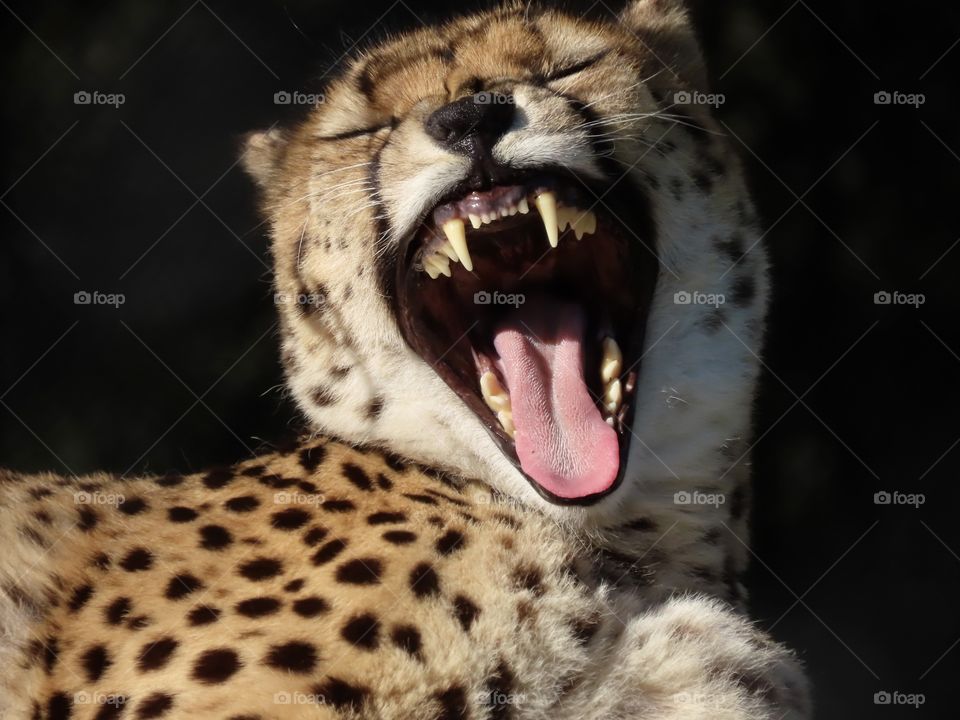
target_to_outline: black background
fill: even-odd
[[[726,97],[719,114],[742,151],[765,224],[776,286],[757,417],[755,559],[749,578],[755,615],[808,663],[821,718],[955,717],[960,663],[960,535],[958,509],[960,338],[958,311],[960,138],[957,124],[960,12],[950,3],[701,1],[692,5],[716,90]],[[445,15],[442,2],[184,2],[108,1],[89,5],[5,0],[0,6],[4,114],[0,262],[0,459],[20,471],[186,471],[242,457],[298,428],[300,420],[282,392],[265,233],[255,212],[252,187],[235,163],[240,135],[295,112],[272,102],[275,91],[317,89],[331,65],[357,44]],[[924,693],[921,709],[874,705],[874,692]],[[73,103],[77,90],[125,93],[119,109]],[[921,508],[875,505],[875,491],[924,493]],[[74,305],[75,291],[125,294],[121,308]],[[923,293],[922,308],[875,305],[874,292]],[[920,108],[874,104],[874,92],[924,93]],[[594,5],[601,16],[617,5]]]

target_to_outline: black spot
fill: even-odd
[[[330,376],[337,380],[342,380],[351,370],[353,366],[336,366],[330,370]],[[329,249],[329,240],[326,244],[326,248]]]
[[[305,493],[310,494],[317,494],[319,491],[319,489],[313,482],[301,480],[296,483],[297,487]]]
[[[249,580],[256,582],[266,580],[274,577],[282,573],[283,570],[281,561],[275,559],[260,557],[246,562],[241,565],[239,570],[239,574]]]
[[[72,714],[73,700],[65,692],[57,692],[50,697],[47,708],[47,720],[68,720]]]
[[[99,519],[97,513],[91,508],[84,507],[84,508],[79,509],[78,514],[79,518],[78,523],[78,528],[83,531],[87,532],[95,528]]]
[[[314,687],[312,693],[323,699],[323,704],[329,705],[338,710],[344,711],[351,710],[359,712],[365,704],[370,691],[364,687],[350,684],[336,677],[330,677],[327,681]]]
[[[108,569],[111,563],[110,557],[106,553],[97,553],[92,560],[91,564],[99,569],[104,570]]]
[[[192,609],[187,616],[188,623],[192,626],[201,626],[211,624],[219,620],[222,612],[217,608],[205,605],[201,605]]]
[[[422,640],[421,635],[417,628],[411,625],[397,625],[391,632],[390,636],[393,643],[398,647],[414,657],[421,658]]]
[[[307,531],[303,538],[305,544],[310,547],[314,547],[328,535],[327,530],[322,527],[316,526]]]
[[[383,453],[383,459],[388,468],[395,472],[401,473],[408,468],[408,463],[398,456],[392,453]]]
[[[435,695],[442,709],[436,720],[468,720],[467,707],[466,692],[463,687],[455,686]]]
[[[462,549],[466,546],[466,539],[463,534],[455,530],[451,530],[438,539],[435,546],[438,553],[445,556]]]
[[[249,495],[244,496],[240,496],[229,499],[224,503],[224,507],[231,512],[240,513],[245,513],[250,512],[259,507],[260,502],[256,497]]]
[[[41,650],[44,670],[49,675],[58,662],[59,656],[59,641],[55,638],[48,638],[42,644]]]
[[[493,674],[487,679],[485,686],[487,693],[487,705],[490,711],[490,720],[508,720],[511,714],[510,709],[513,699],[515,676],[505,662],[501,660]]]
[[[458,595],[453,599],[454,607],[454,613],[463,630],[468,632],[472,625],[480,613],[479,607],[468,598],[462,595]]]
[[[579,644],[584,645],[588,644],[600,628],[600,620],[595,616],[590,618],[584,618],[575,620],[571,626],[571,631],[575,639]]]
[[[348,500],[340,499],[329,499],[324,501],[321,506],[324,511],[339,513],[352,511],[356,509],[354,503]]]
[[[53,490],[45,487],[35,487],[30,490],[30,496],[35,500],[40,500],[53,494]]]
[[[203,583],[197,578],[189,573],[182,573],[172,577],[167,586],[165,593],[166,598],[172,600],[179,600],[196,591],[203,587]]]
[[[150,621],[148,617],[144,615],[139,615],[131,618],[127,623],[128,629],[135,631],[141,630],[149,625]]]
[[[137,515],[148,509],[147,503],[143,500],[139,498],[132,498],[130,499],[125,499],[117,505],[117,509],[124,514],[131,516]]]
[[[201,541],[200,546],[204,549],[212,551],[219,551],[229,546],[233,541],[230,532],[224,527],[217,525],[207,525],[200,529]]]
[[[366,650],[375,650],[379,644],[380,622],[374,615],[367,613],[352,618],[341,628],[341,635],[345,640],[353,645]]]
[[[326,447],[319,445],[309,448],[305,448],[300,451],[299,458],[300,465],[309,473],[313,473],[324,460],[327,454]]]
[[[311,520],[311,515],[307,511],[297,508],[290,508],[272,514],[272,526],[277,529],[288,531],[297,530]]]
[[[202,481],[205,486],[210,489],[219,489],[224,487],[234,480],[234,473],[228,468],[218,468],[209,472],[204,476]]]
[[[104,613],[106,622],[111,625],[119,625],[126,617],[132,609],[132,604],[130,599],[125,597],[118,597],[106,608]]]
[[[326,612],[330,609],[329,604],[322,598],[315,596],[302,598],[295,601],[292,606],[295,613],[305,618],[311,618]]]
[[[739,263],[745,255],[743,239],[740,234],[734,234],[729,239],[715,238],[714,243],[717,249],[729,259],[734,264]]]
[[[150,695],[142,701],[136,711],[136,717],[142,719],[162,717],[173,705],[173,697],[168,694],[156,692]]]
[[[238,603],[235,608],[238,613],[247,617],[254,618],[262,617],[276,613],[280,608],[282,604],[278,599],[270,597],[258,597],[245,600]]]
[[[736,487],[732,494],[730,506],[730,515],[732,519],[737,520],[741,519],[745,512],[747,503],[746,490],[745,486],[742,484]]]
[[[732,295],[733,304],[737,307],[744,307],[750,304],[756,293],[756,285],[753,277],[744,275],[738,278],[733,282]]]
[[[427,505],[437,505],[438,503],[436,499],[428,495],[409,493],[403,493],[404,497],[419,503]]]
[[[277,474],[271,474],[260,478],[257,480],[261,484],[274,489],[287,489],[297,484],[297,479],[287,478]]]
[[[80,661],[88,682],[95,682],[99,680],[112,663],[109,655],[105,646],[101,644],[92,646],[81,656]]]
[[[184,479],[181,475],[171,473],[154,479],[154,483],[162,487],[175,487],[181,485]]]
[[[303,588],[305,584],[305,579],[299,578],[289,582],[283,587],[284,591],[292,593],[299,592]]]
[[[320,407],[325,407],[334,404],[337,399],[331,388],[323,385],[320,385],[311,390],[310,397],[314,404]]]
[[[129,572],[136,572],[149,570],[153,564],[154,558],[152,553],[144,548],[136,548],[128,553],[120,562],[120,566],[125,570]]]
[[[347,541],[343,539],[335,538],[319,548],[312,558],[312,563],[317,566],[323,565],[337,557],[346,547]]]
[[[513,516],[505,513],[495,513],[493,517],[513,529],[518,531],[522,526],[520,520]]]
[[[522,566],[515,569],[511,575],[511,578],[515,587],[521,590],[528,590],[536,596],[542,596],[545,590],[543,583],[542,573],[539,569],[529,566]]]
[[[348,462],[344,462],[341,468],[343,474],[351,483],[362,491],[370,492],[374,489],[370,478],[364,470],[358,466]]]
[[[377,485],[382,489],[388,491],[393,488],[393,482],[383,473],[378,473],[376,479]]]
[[[72,612],[76,612],[83,608],[92,596],[94,591],[92,586],[86,584],[76,588],[68,602],[68,609]]]
[[[367,523],[371,525],[398,523],[404,522],[407,520],[407,516],[401,512],[377,512],[367,516]]]
[[[722,309],[716,309],[702,319],[702,326],[709,332],[712,333],[718,331],[724,324],[726,320],[726,316]]]
[[[34,517],[43,524],[48,526],[52,524],[52,519],[50,515],[44,510],[37,510],[33,512]]]
[[[417,540],[417,536],[415,533],[404,530],[393,530],[382,533],[382,538],[388,542],[397,545],[402,545],[409,544]]]
[[[433,568],[427,563],[421,563],[414,567],[410,574],[410,587],[413,593],[419,598],[424,598],[430,596],[435,596],[439,594],[439,579]]]
[[[198,517],[198,513],[194,510],[190,508],[181,506],[170,507],[168,511],[168,518],[171,522],[178,523],[184,523],[192,521]]]
[[[258,477],[262,475],[266,470],[265,465],[259,464],[245,468],[239,472],[243,475],[249,477]]]
[[[338,582],[349,584],[365,585],[380,584],[383,564],[378,560],[373,558],[361,558],[349,561],[338,567],[336,573],[336,578]]]
[[[264,660],[265,664],[278,670],[301,674],[307,673],[313,670],[317,662],[317,652],[314,646],[308,643],[299,641],[293,641],[280,645],[272,646]]]
[[[142,672],[157,670],[165,666],[168,662],[177,648],[179,643],[171,637],[164,637],[147,644],[142,647],[137,660],[138,669]]]
[[[224,682],[237,672],[241,667],[241,662],[236,652],[230,649],[223,648],[206,651],[200,655],[194,665],[191,676],[195,680],[204,684],[219,684]]]
[[[375,396],[368,404],[366,410],[366,416],[371,421],[376,421],[380,416],[383,410],[385,402],[383,397],[379,396]]]

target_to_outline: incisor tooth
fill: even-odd
[[[541,216],[546,231],[550,246],[554,248],[558,247],[559,238],[556,196],[551,192],[545,192],[535,197],[535,204]]]
[[[468,214],[468,218],[470,221],[474,229],[480,228],[483,222],[480,216],[475,214]]]
[[[606,386],[604,394],[604,406],[609,412],[614,413],[618,410],[622,402],[622,386],[619,379],[615,379]]]
[[[515,427],[513,421],[512,412],[509,410],[505,410],[497,413],[497,417],[504,430],[509,437],[514,438],[515,436]]]
[[[468,271],[473,271],[473,264],[470,256],[466,238],[466,233],[464,223],[462,219],[452,219],[443,224],[442,229],[456,254],[459,260]]]
[[[604,386],[622,373],[622,353],[614,338],[606,337],[602,342],[601,376]]]
[[[525,214],[529,213],[529,205],[526,196],[519,201],[518,206],[519,211],[521,214]]]

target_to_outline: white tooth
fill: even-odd
[[[595,232],[596,226],[596,215],[591,211],[578,211],[575,210],[573,228],[578,241],[586,234]]]
[[[508,210],[508,214],[511,216],[515,216],[517,214],[518,210],[517,206],[511,206]]]
[[[423,265],[424,271],[428,274],[430,278],[434,280],[438,278],[440,273],[438,269],[431,263],[429,258],[423,261]]]
[[[457,256],[459,260],[468,271],[473,271],[473,265],[468,248],[464,223],[462,219],[452,219],[443,224],[442,228],[446,236]]]
[[[610,426],[613,427],[615,423],[615,421],[614,417],[610,416],[609,417],[605,418],[605,422]]]
[[[509,410],[505,410],[497,413],[497,417],[504,430],[509,437],[514,438],[516,433],[513,421],[512,412]]]
[[[574,212],[576,212],[573,209],[560,206],[557,212],[557,223],[559,232],[562,233],[566,227],[571,226]]]
[[[614,338],[606,337],[602,342],[601,377],[604,385],[608,384],[615,378],[619,377],[622,371],[622,353]]]
[[[529,206],[526,196],[519,201],[518,206],[519,211],[521,214],[525,214],[529,213]]]
[[[481,392],[485,402],[494,412],[507,411],[511,410],[511,405],[509,396],[500,384],[498,379],[492,371],[487,371],[480,379]]]
[[[493,219],[490,214],[484,212],[481,216],[482,222],[485,224],[489,224],[492,220]]]
[[[445,256],[451,260],[455,261],[459,261],[459,259],[451,244],[445,240],[439,247],[440,252],[442,252]]]
[[[510,215],[509,208],[502,208],[499,213],[500,217],[502,218],[506,217]]]
[[[585,226],[585,233],[590,234],[594,234],[596,231],[597,219],[595,213],[592,211],[587,211],[586,215]]]
[[[535,204],[541,216],[546,231],[550,246],[554,248],[558,247],[559,237],[557,218],[557,208],[556,197],[553,193],[548,191],[538,195],[535,199]]]
[[[474,229],[480,228],[483,222],[480,216],[475,214],[468,214],[468,218],[470,221]]]
[[[447,277],[451,277],[450,260],[447,256],[436,252],[431,258],[441,273]]]
[[[604,394],[604,407],[613,414],[618,410],[622,402],[622,386],[619,379],[615,379],[606,386]]]

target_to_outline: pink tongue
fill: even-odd
[[[583,366],[584,316],[579,305],[528,296],[528,302],[505,318],[494,333],[494,346],[500,357],[500,368],[504,374],[511,400],[517,452],[524,472],[552,495],[568,499],[581,498],[608,490],[615,481],[619,468],[619,444],[617,434],[604,420],[584,380]]]

